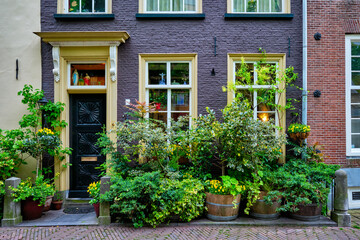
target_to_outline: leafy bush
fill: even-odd
[[[141,227],[146,224],[155,227],[161,223],[169,221],[171,215],[178,215],[181,221],[189,221],[201,215],[204,209],[204,188],[199,180],[192,178],[185,178],[181,180],[175,179],[163,178],[159,171],[144,173],[143,175],[124,179],[118,176],[113,178],[110,191],[101,197],[101,201],[112,201],[111,210],[112,214],[118,216],[119,220],[132,220],[134,227]]]
[[[34,200],[39,200],[39,206],[44,205],[46,200],[46,197],[51,196],[55,193],[54,185],[50,180],[46,179],[44,179],[44,176],[40,174],[35,180],[35,184],[34,182],[33,184],[31,178],[26,179],[28,180],[23,181],[19,184],[17,188],[14,188],[10,187],[13,192],[12,196],[14,197],[14,202],[18,202],[22,200],[26,200],[27,198],[31,198]]]

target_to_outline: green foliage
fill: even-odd
[[[253,112],[247,103],[236,100],[232,104],[227,106],[222,112],[222,119],[217,119],[214,111],[207,108],[208,115],[200,115],[195,121],[196,128],[190,131],[191,145],[191,159],[196,161],[198,159],[205,159],[218,167],[222,168],[222,174],[225,174],[225,166],[239,171],[240,172],[249,171],[251,172],[259,170],[264,163],[275,161],[281,156],[281,147],[285,142],[285,135],[278,132],[274,124],[267,122],[263,122],[253,118]]]
[[[30,177],[26,180],[21,182],[17,188],[10,187],[10,188],[13,192],[12,196],[14,197],[14,202],[18,202],[22,200],[26,200],[27,198],[31,198],[34,200],[39,200],[39,206],[44,205],[46,200],[47,195],[48,196],[52,196],[55,192],[54,185],[49,179],[44,179],[44,175],[40,175],[36,178],[34,183],[33,184]]]
[[[125,179],[119,176],[112,177],[112,184],[109,192],[101,196],[101,201],[110,201],[114,203],[111,206],[111,212],[117,216],[121,220],[132,220],[134,227],[141,227],[146,224],[155,227],[161,223],[169,221],[171,215],[178,215],[181,221],[189,221],[201,215],[204,209],[204,188],[199,180],[192,178],[185,178],[181,180],[175,179],[163,178],[158,170],[154,172],[145,173],[140,176],[132,177]]]
[[[63,200],[63,196],[61,192],[60,191],[56,191],[54,194],[53,201],[62,201]]]
[[[249,97],[254,98],[254,93],[256,90],[257,106],[253,105],[251,109],[255,109],[261,106],[266,106],[267,109],[275,109],[276,111],[291,110],[295,109],[293,105],[294,102],[298,102],[298,100],[290,98],[287,99],[287,103],[284,105],[280,102],[281,96],[288,87],[294,87],[302,91],[302,89],[293,84],[298,77],[298,74],[294,72],[294,68],[291,66],[283,70],[278,67],[274,64],[267,63],[265,50],[260,48],[259,50],[263,55],[262,59],[255,63],[257,82],[254,82],[249,66],[242,57],[240,67],[235,74],[236,78],[235,85],[229,81],[227,90],[236,93],[236,97],[243,101],[249,102]],[[246,86],[246,90],[249,95],[236,92],[236,86]],[[271,85],[271,87],[261,88],[262,89],[257,88],[262,85]],[[249,1],[249,5],[256,4],[256,1]],[[255,84],[258,87],[254,87]]]
[[[94,198],[88,203],[93,204],[99,203],[100,197],[100,187],[101,183],[102,182],[99,181],[91,183],[88,187],[88,191],[87,191],[89,194],[91,198]]]
[[[303,144],[300,146],[291,142],[289,142],[289,145],[292,147],[289,152],[294,154],[295,157],[300,157],[305,160],[308,161],[324,162],[324,156],[322,152],[321,152],[317,143],[316,143],[313,145]]]
[[[241,185],[237,179],[229,176],[221,176],[221,181],[217,180],[207,180],[205,183],[206,191],[213,194],[218,195],[233,195],[234,197],[244,192],[245,188],[246,189],[244,185]]]
[[[303,159],[292,158],[288,160],[286,164],[271,173],[272,180],[276,190],[270,191],[268,195],[265,199],[269,202],[275,197],[280,196],[284,198],[284,204],[277,211],[291,211],[293,212],[298,210],[297,206],[300,204],[307,204],[314,203],[321,204],[326,204],[332,181],[335,176],[335,171],[339,169],[340,165],[328,165],[322,162],[310,161]]]
[[[36,176],[42,169],[42,157],[44,153],[48,153],[50,156],[54,156],[60,161],[64,160],[66,155],[71,153],[71,148],[63,147],[59,137],[62,129],[67,125],[65,121],[60,121],[60,115],[64,108],[65,104],[58,102],[53,104],[50,100],[46,105],[41,105],[37,102],[44,97],[43,91],[34,88],[30,85],[25,85],[22,91],[17,92],[23,97],[22,103],[27,104],[29,113],[24,115],[19,123],[21,128],[17,131],[21,132],[22,137],[13,144],[12,148],[22,153],[26,153],[37,159],[37,163]],[[42,130],[42,112],[44,112],[45,120],[53,129],[43,128]]]

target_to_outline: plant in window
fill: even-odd
[[[247,3],[247,12],[256,12],[257,5],[257,1],[255,0],[249,0]]]

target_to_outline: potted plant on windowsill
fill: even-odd
[[[100,188],[101,182],[99,181],[91,183],[88,187],[88,192],[91,198],[92,198],[89,203],[93,205],[95,210],[96,216],[99,217],[99,211],[100,201],[99,203],[100,197]]]
[[[22,215],[24,220],[29,220],[39,218],[41,217],[44,206],[47,196],[51,196],[55,193],[54,186],[49,180],[45,179],[43,175],[39,175],[35,180],[34,184],[29,177],[27,180],[21,182],[17,188],[10,187],[13,192],[12,196],[14,197],[14,202],[22,201],[21,207],[22,209]]]

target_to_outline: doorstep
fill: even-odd
[[[85,226],[98,225],[98,220],[97,220],[95,212],[86,213],[78,214],[68,214],[63,212],[63,209],[59,210],[50,210],[46,212],[43,212],[43,214],[41,218],[33,220],[25,220],[21,223],[15,226],[18,227],[31,227],[38,226],[36,227],[47,226]]]

